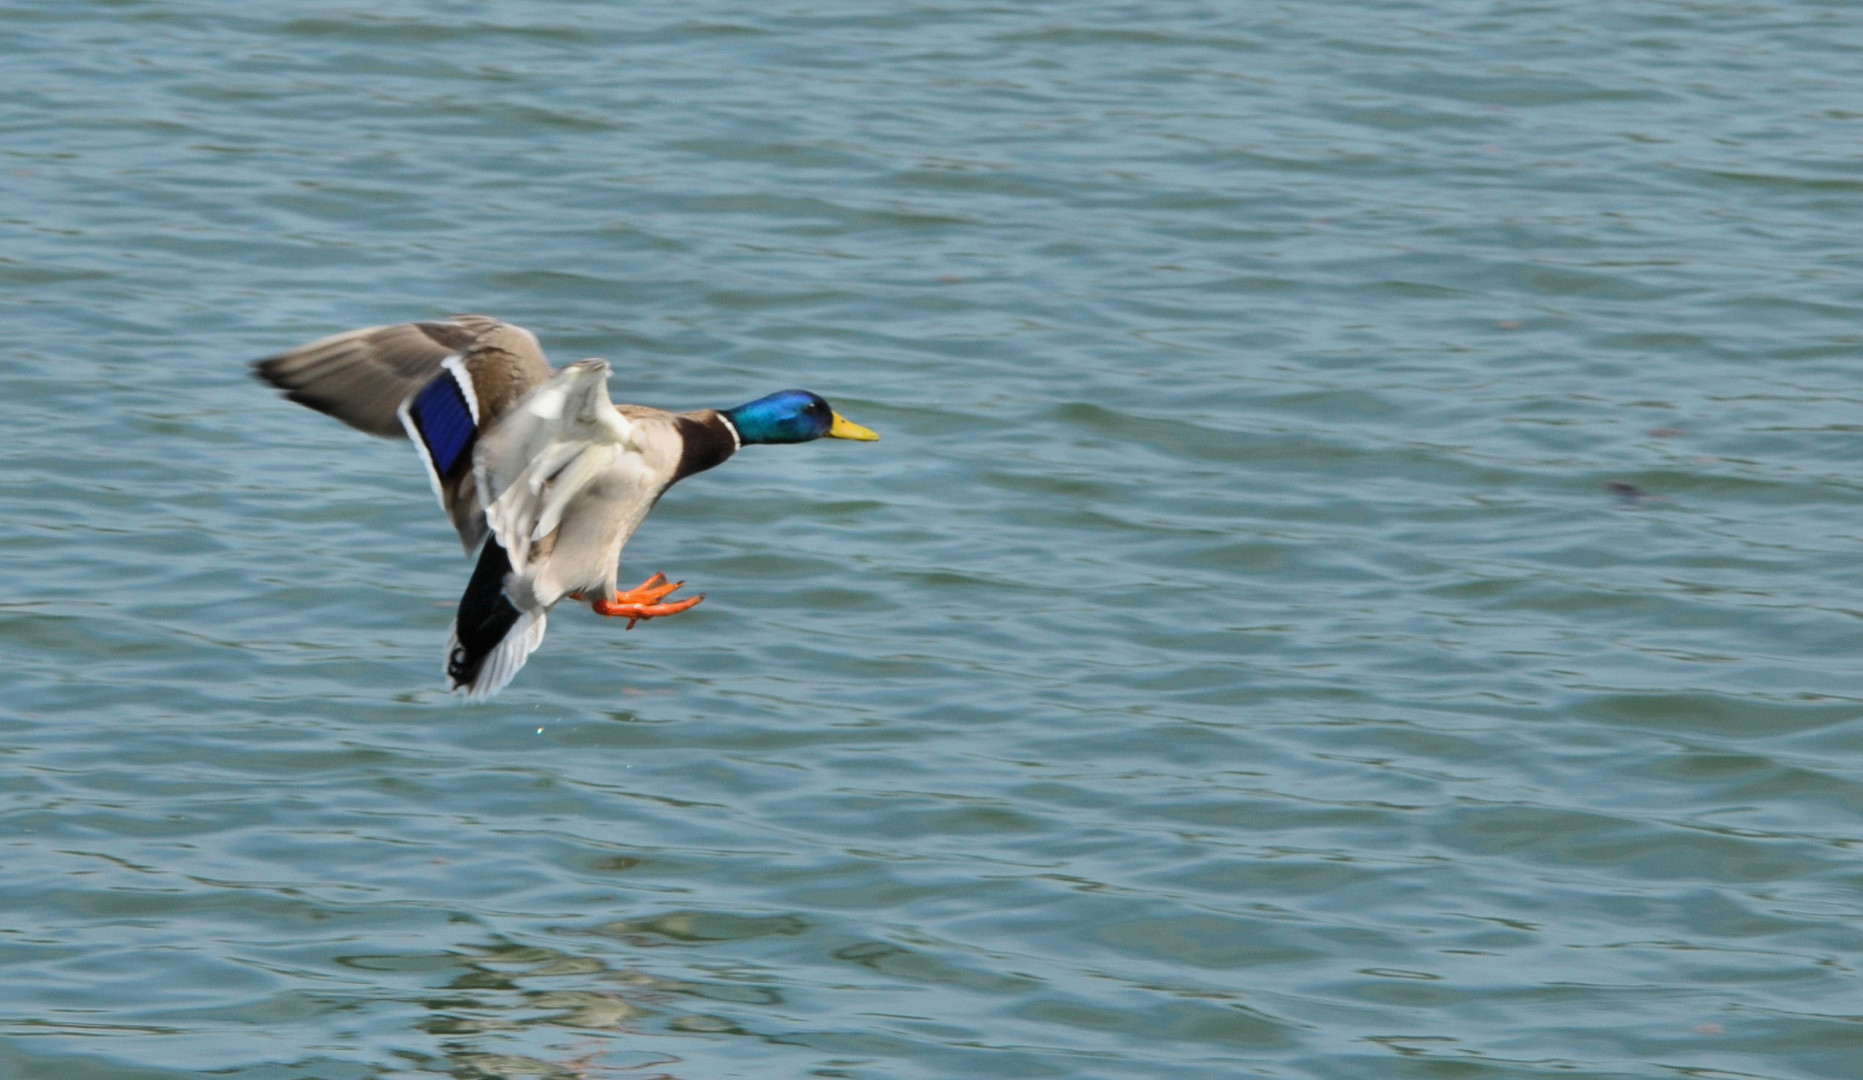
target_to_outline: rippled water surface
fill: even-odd
[[[0,1076],[39,1080],[740,1077],[1853,1078],[1863,1074],[1863,370],[1863,10],[1848,2],[900,3],[0,2],[0,420]],[[610,357],[619,399],[689,409],[806,385],[885,440],[755,449],[672,492],[626,553],[626,581],[663,569],[711,596],[698,610],[635,630],[565,607],[543,650],[496,703],[470,707],[444,693],[440,651],[468,570],[412,452],[281,401],[246,375],[247,360],[339,329],[480,310],[535,328],[557,360]]]

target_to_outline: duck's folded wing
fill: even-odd
[[[531,545],[556,530],[566,509],[597,479],[611,472],[623,450],[615,444],[565,443],[554,447],[551,455],[540,459],[527,468],[485,508],[485,518],[494,537],[510,551],[511,557],[518,566],[527,564]]]
[[[539,388],[479,441],[473,458],[478,491],[491,532],[508,551],[515,566],[526,566],[531,544],[556,530],[566,510],[597,480],[612,474],[620,460],[633,453],[630,423],[616,412],[607,398],[607,367],[578,364],[565,369]]]

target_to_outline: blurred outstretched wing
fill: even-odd
[[[292,399],[366,432],[386,437],[412,436],[420,452],[437,495],[470,554],[485,536],[485,524],[472,474],[473,450],[479,431],[490,426],[554,373],[533,333],[519,326],[481,315],[455,315],[448,320],[369,327],[333,335],[254,363],[255,373]]]

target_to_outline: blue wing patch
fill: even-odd
[[[453,371],[445,370],[414,396],[405,406],[408,425],[427,456],[437,477],[450,478],[455,475],[455,467],[463,460],[469,465],[477,428],[472,409]]]

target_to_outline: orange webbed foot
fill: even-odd
[[[663,598],[683,586],[684,582],[668,582],[663,573],[657,573],[646,581],[626,592],[618,592],[612,600],[596,600],[592,602],[592,610],[606,617],[624,617],[629,619],[628,630],[641,620],[677,614],[693,607],[705,598],[703,594],[670,603],[660,603]]]

